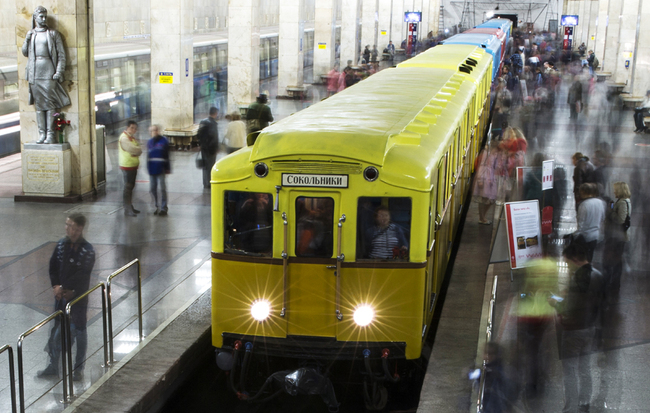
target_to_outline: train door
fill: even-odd
[[[433,253],[435,260],[435,289],[439,291],[443,280],[447,262],[451,248],[449,234],[450,223],[449,212],[449,187],[448,182],[449,178],[448,173],[448,153],[439,161],[438,170],[436,209],[437,209],[435,216],[436,233]]]
[[[285,244],[288,256],[288,274],[287,335],[317,336],[334,337],[336,333],[337,314],[336,313],[337,261],[336,257],[339,252],[337,232],[340,215],[340,194],[335,192],[319,192],[291,191],[289,199],[291,204],[286,208],[292,212],[288,219],[288,227]]]

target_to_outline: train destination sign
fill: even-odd
[[[282,173],[282,186],[295,187],[318,187],[341,188],[348,188],[348,175],[330,175],[308,174],[292,174]]]

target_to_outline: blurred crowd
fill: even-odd
[[[539,411],[552,358],[559,357],[564,395],[563,412],[588,412],[596,404],[601,408],[618,396],[609,391],[605,373],[595,365],[608,366],[607,350],[620,344],[618,317],[620,293],[631,276],[631,261],[647,262],[646,244],[648,228],[644,221],[646,173],[638,159],[625,152],[621,139],[633,136],[630,132],[644,133],[643,117],[650,106],[650,91],[635,112],[624,110],[619,89],[597,80],[599,61],[583,44],[573,51],[562,49],[562,42],[549,33],[515,33],[506,62],[493,88],[494,115],[487,143],[476,160],[473,199],[478,205],[479,223],[489,225],[500,216],[499,204],[522,200],[538,200],[541,216],[552,217],[552,229],[542,236],[544,256],[525,269],[516,281],[516,339],[514,344],[490,342],[486,348],[484,412]],[[553,189],[542,191],[542,162],[554,160]],[[548,345],[557,339],[557,356]],[[516,351],[503,355],[505,347]],[[602,379],[598,387],[594,377]],[[498,209],[491,215],[493,204]],[[569,203],[572,194],[575,202]]]

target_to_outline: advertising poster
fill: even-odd
[[[548,190],[553,188],[553,178],[554,164],[554,160],[547,160],[543,161],[542,172],[542,190]]]
[[[527,266],[529,262],[542,257],[542,241],[541,226],[538,200],[529,201],[511,202],[505,204],[506,220],[510,258],[510,264],[512,269],[523,268]]]

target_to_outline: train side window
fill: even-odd
[[[295,253],[296,257],[332,258],[333,252],[334,236],[333,238],[334,199],[327,197],[298,197],[296,200],[296,238]]]
[[[444,211],[449,192],[448,177],[448,153],[446,153],[440,162],[438,172],[438,211]]]
[[[271,256],[272,252],[273,232],[273,199],[271,194],[250,192],[226,191],[224,197],[224,252],[228,253],[261,256]]]
[[[410,233],[412,210],[412,202],[410,198],[402,197],[362,197],[358,199],[357,222],[357,247],[356,254],[357,260],[409,260]]]

